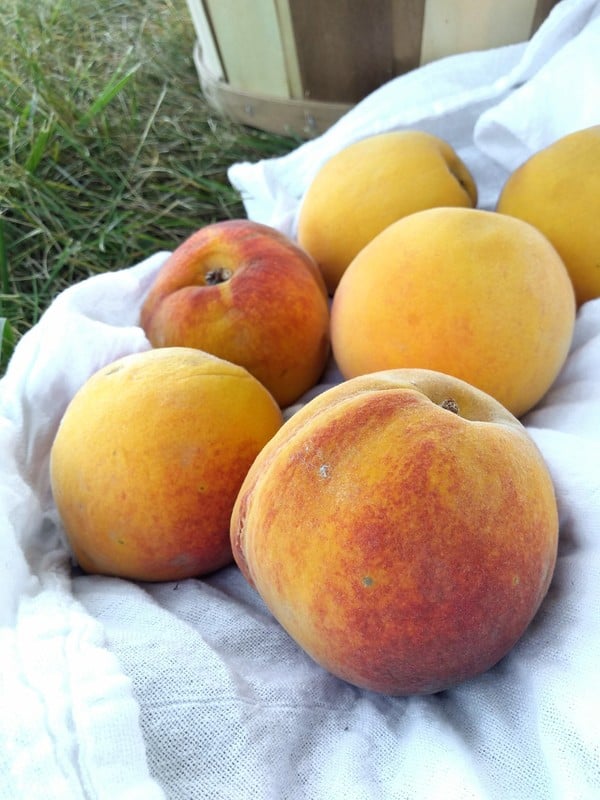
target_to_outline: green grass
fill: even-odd
[[[290,151],[298,142],[233,124],[212,111],[203,100],[192,58],[195,35],[186,0],[40,0],[34,3],[4,0],[0,23],[0,84],[3,98],[0,109],[0,375],[17,341],[40,317],[54,297],[67,286],[96,273],[126,267],[161,249],[171,249],[198,227],[213,221],[245,214],[239,196],[227,181],[226,169],[237,160],[256,160]]]

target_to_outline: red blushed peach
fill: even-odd
[[[153,347],[180,346],[198,348],[244,367],[266,387],[282,407],[289,405],[317,382],[324,368],[329,352],[329,310],[326,291],[319,269],[309,255],[275,229],[247,220],[230,220],[206,226],[192,235],[173,252],[161,268],[143,304],[140,323]]]
[[[507,654],[524,633],[546,594],[553,572],[557,551],[558,517],[553,485],[542,456],[520,422],[490,396],[457,379],[429,370],[390,370],[352,379],[318,396],[288,420],[257,457],[240,490],[232,515],[231,532],[234,559],[280,623],[312,658],[330,672],[359,687],[394,695],[437,692],[484,672]]]

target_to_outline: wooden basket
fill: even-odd
[[[232,120],[272,132],[309,138],[324,131],[353,105],[392,78],[428,62],[456,53],[492,48],[528,39],[559,0],[187,0],[197,38],[193,54],[201,88],[210,105]]]

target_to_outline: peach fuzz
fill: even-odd
[[[62,419],[51,450],[51,482],[54,499],[76,561],[86,571],[145,581],[179,580],[211,572],[233,561],[229,536],[230,515],[239,488],[255,456],[283,423],[281,410],[266,389],[243,368],[194,349],[166,348],[125,356],[93,374],[72,399]]]
[[[387,226],[410,213],[436,206],[475,207],[477,200],[477,187],[467,167],[447,142],[427,132],[416,130],[402,130],[369,136],[344,148],[330,158],[317,172],[305,194],[299,211],[297,236],[299,244],[311,254],[320,267],[330,294],[334,292],[344,271],[362,248]]]
[[[289,635],[324,669],[358,687],[393,695],[435,693],[482,673],[503,658],[523,635],[547,593],[557,556],[558,516],[552,480],[540,453],[520,422],[491,397],[456,378],[426,370],[391,370],[352,379],[322,393],[291,417],[260,453],[248,473],[235,503],[231,526],[232,548],[239,568]]]
[[[282,408],[289,405],[318,381],[329,355],[329,304],[321,275],[312,258],[288,238],[273,228],[247,220],[228,220],[208,225],[192,234],[170,256],[161,268],[142,305],[140,323],[153,347],[182,346],[198,348],[245,367],[269,390]]]
[[[574,291],[566,269],[556,250],[538,230],[526,222],[491,211],[457,208],[438,208],[415,213],[391,225],[362,250],[345,273],[334,296],[331,313],[331,340],[336,361],[345,378],[389,368],[425,368],[451,374],[494,396],[518,417],[533,407],[549,389],[567,357],[574,331],[575,313]]]

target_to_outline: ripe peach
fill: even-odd
[[[287,237],[272,228],[247,220],[229,220],[209,225],[194,233],[173,252],[161,268],[142,306],[140,323],[153,347],[182,346],[198,348],[243,366],[267,388],[281,406],[289,405],[316,383],[326,363],[329,352],[329,310],[326,291],[319,271],[313,260]]]
[[[92,375],[72,399],[62,419],[51,450],[51,480],[55,503],[77,562],[84,570],[144,581],[177,580],[213,571],[233,560],[229,538],[229,520],[234,501],[246,473],[255,456],[282,424],[282,412],[266,389],[243,368],[197,350],[185,348],[166,348],[130,355],[113,362]]]
[[[479,674],[498,662],[519,640],[539,608],[551,581],[557,552],[558,516],[552,481],[541,454],[521,423],[492,398],[456,378],[425,370],[392,370],[348,380],[316,397],[289,419],[260,453],[245,478],[232,513],[231,534],[235,561],[283,627],[314,660],[332,673],[357,686],[393,695],[436,692]]]
[[[299,212],[297,237],[300,245],[312,255],[320,267],[330,294],[334,292],[344,271],[361,249],[388,225],[413,212],[436,206],[475,206],[477,201],[477,189],[470,172],[448,143],[434,135],[421,131],[406,130],[373,135],[348,146],[329,159],[317,173],[303,199]]]
[[[384,369],[421,367],[451,374],[494,396],[518,417],[542,399],[566,359],[574,331],[575,307],[573,289],[565,267],[555,249],[537,229],[523,221],[494,212],[460,208],[438,208],[415,213],[391,225],[362,250],[345,273],[334,296],[331,314],[332,349],[344,378]]]
[[[578,305],[600,296],[600,168],[600,124],[565,136],[533,155],[510,175],[503,188],[497,206],[497,211],[522,219],[536,226],[552,243],[563,259],[574,285]]]

